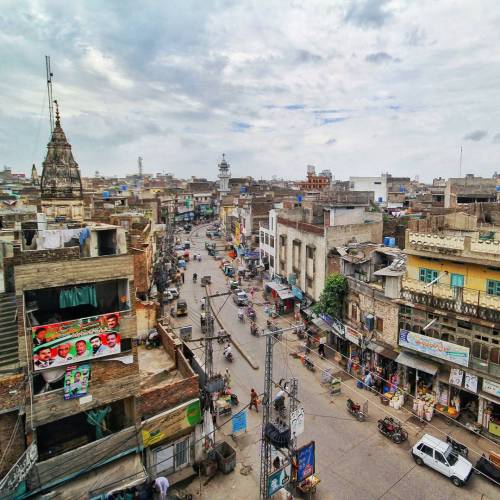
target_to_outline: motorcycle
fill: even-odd
[[[257,336],[259,335],[258,331],[258,327],[254,324],[253,323],[250,327],[250,333],[255,336]]]
[[[365,415],[361,409],[361,407],[359,404],[355,403],[350,399],[348,399],[346,403],[347,410],[350,414],[354,416],[361,422],[365,421]]]
[[[251,308],[247,310],[247,314],[249,318],[251,321],[255,321],[256,317],[256,313],[254,309],[252,308]]]
[[[316,370],[315,365],[306,357],[304,357],[303,363],[306,368],[313,372]]]
[[[238,317],[239,321],[243,322],[244,323],[245,321],[243,312],[238,312]]]
[[[192,280],[193,278],[193,283],[196,283],[197,281],[197,275],[195,274],[193,274]]]
[[[224,357],[227,361],[232,363],[233,361],[233,356],[231,352],[228,352],[230,353],[224,354]]]
[[[225,343],[225,331],[221,330],[220,330],[217,335],[217,341],[220,345],[221,344]]]
[[[390,417],[386,417],[383,419],[378,420],[378,428],[381,433],[392,440],[394,443],[399,444],[404,441],[408,438],[408,434],[406,430],[402,427],[400,423],[395,421]]]
[[[447,441],[452,447],[454,451],[461,455],[465,458],[467,458],[469,452],[468,448],[464,445],[454,440],[449,436],[447,436]]]

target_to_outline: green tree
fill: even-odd
[[[317,314],[324,313],[334,318],[341,319],[343,315],[344,303],[348,288],[347,278],[343,274],[334,273],[327,278],[324,289],[321,294],[318,302],[313,307],[313,311]]]

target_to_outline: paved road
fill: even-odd
[[[377,408],[370,407],[368,420],[361,424],[345,412],[345,400],[349,397],[361,402],[365,396],[362,391],[353,392],[343,386],[342,395],[330,397],[319,381],[320,375],[309,371],[289,355],[289,350],[297,346],[291,333],[285,344],[275,345],[273,381],[294,376],[299,379],[299,398],[306,411],[305,433],[299,439],[299,446],[315,439],[317,451],[317,471],[322,481],[315,497],[319,499],[425,499],[438,497],[442,499],[473,499],[498,498],[498,488],[480,476],[473,476],[469,484],[462,488],[457,488],[448,480],[436,472],[427,468],[416,466],[410,454],[411,445],[417,441],[422,430],[415,426],[409,426],[409,441],[398,446],[392,443],[378,432],[376,423],[382,414]],[[243,325],[237,318],[237,309],[231,299],[217,298],[213,302],[223,324],[261,368],[254,370],[234,348],[235,359],[232,364],[226,362],[222,355],[222,346],[214,343],[214,366],[223,372],[228,366],[232,376],[233,386],[243,404],[248,403],[248,396],[252,387],[261,393],[263,388],[265,340],[250,335],[248,321]],[[193,284],[191,278],[193,271],[200,275],[211,274],[213,283],[211,292],[227,290],[225,279],[219,267],[219,262],[208,256],[204,248],[205,228],[198,228],[192,233],[193,251],[201,253],[203,262],[190,262],[182,295],[189,303],[189,321],[196,325],[195,334],[202,336],[199,327],[200,301],[205,291],[199,284]],[[246,435],[236,438],[238,449],[238,461],[252,465],[257,486],[259,473],[261,415],[252,410],[247,421],[249,429]],[[265,324],[262,308],[257,308],[259,323]],[[201,348],[197,353],[202,360],[203,356]],[[259,289],[256,300],[262,295]]]

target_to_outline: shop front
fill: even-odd
[[[498,441],[500,438],[500,384],[487,379],[483,379],[482,384],[482,389],[479,393],[479,410],[478,421],[482,428],[484,433],[485,432]]]
[[[471,430],[475,430],[478,422],[479,412],[478,377],[473,374],[457,368],[452,368],[442,367],[438,375],[435,389],[436,395],[435,411],[447,417],[459,421]]]
[[[416,398],[420,397],[424,398],[432,395],[436,381],[436,375],[439,369],[439,365],[406,352],[401,352],[394,361],[398,364],[398,378],[403,389],[407,393],[414,396]]]
[[[151,477],[168,476],[171,485],[195,474],[192,466],[194,462],[195,428],[201,421],[201,411],[199,399],[193,399],[143,422],[141,430],[148,472]]]
[[[274,281],[264,282],[264,295],[267,301],[269,301],[269,313],[271,316],[275,316],[289,313],[294,311],[295,301],[295,297],[292,291],[288,285],[279,283]]]

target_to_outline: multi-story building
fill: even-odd
[[[445,405],[458,403],[462,423],[481,426],[484,431],[499,435],[498,427],[491,423],[490,415],[500,415],[500,233],[496,227],[484,227],[478,230],[467,215],[457,217],[447,216],[445,227],[430,224],[425,233],[417,222],[412,223],[406,233],[407,274],[403,281],[399,325],[399,348],[404,351],[397,360],[406,367],[405,383],[410,393],[416,394],[420,390],[433,391],[438,401]]]
[[[275,273],[276,259],[276,252],[277,218],[278,210],[274,209],[269,210],[269,211],[267,224],[261,222],[260,225],[259,241],[260,259],[260,264],[266,267],[268,272],[269,278],[272,279]]]
[[[349,177],[350,187],[351,191],[373,191],[374,193],[375,202],[381,204],[387,203],[388,197],[388,182],[389,174],[383,174],[379,177]]]
[[[307,203],[303,202],[302,206],[280,210],[277,219],[277,230],[275,242],[276,248],[275,265],[276,273],[287,279],[292,284],[297,287],[311,299],[317,301],[323,289],[326,278],[332,271],[329,266],[329,254],[338,246],[343,246],[351,242],[369,242],[380,243],[382,239],[382,214],[365,211],[364,207],[344,207],[315,202]]]
[[[314,166],[308,164],[307,171],[307,180],[297,182],[296,184],[299,190],[304,191],[322,191],[329,188],[331,184],[332,180],[332,176],[331,172],[323,172],[319,175],[316,175]]]
[[[497,189],[498,181],[496,177],[488,178],[476,177],[471,173],[462,178],[450,178],[447,180],[444,192],[444,204],[445,208],[455,208],[463,204],[483,202],[497,202]]]

